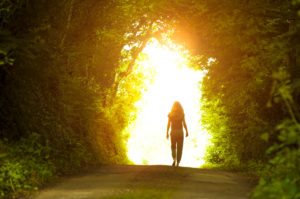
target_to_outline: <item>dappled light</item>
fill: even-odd
[[[167,120],[167,116],[174,101],[180,101],[184,109],[188,128],[190,136],[184,140],[183,156],[181,164],[183,166],[200,167],[204,162],[202,159],[207,140],[207,136],[204,132],[199,122],[201,115],[199,111],[200,100],[201,94],[199,86],[203,76],[203,72],[193,70],[187,66],[187,61],[185,57],[186,52],[182,51],[179,47],[168,48],[167,46],[161,46],[154,40],[146,46],[142,53],[146,55],[139,65],[139,67],[144,67],[147,72],[146,68],[152,67],[153,81],[147,85],[148,89],[144,92],[141,100],[136,103],[139,111],[135,122],[128,129],[130,136],[128,143],[128,157],[136,164],[171,164],[172,160],[171,156],[170,141],[166,139]]]

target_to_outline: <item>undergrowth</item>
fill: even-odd
[[[53,178],[55,171],[55,167],[50,159],[51,149],[48,142],[41,144],[40,136],[36,133],[32,133],[28,138],[24,138],[14,143],[10,143],[6,140],[0,142],[0,161],[1,165],[0,170],[0,194],[1,198],[8,198],[14,196],[14,197],[18,196],[23,195],[33,190],[37,190],[39,186],[43,184]]]
[[[263,198],[266,199],[300,199],[300,152],[299,148],[300,144],[300,124],[293,124],[293,121],[287,120],[277,127],[280,132],[279,137],[278,135],[279,142],[275,144],[267,150],[267,154],[272,157],[269,161],[264,170],[262,171],[260,180],[258,186],[253,190],[252,198],[257,199]]]

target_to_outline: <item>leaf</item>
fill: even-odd
[[[269,134],[267,133],[263,133],[260,137],[261,139],[267,142],[269,141]]]

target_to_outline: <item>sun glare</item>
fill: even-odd
[[[148,89],[143,94],[142,99],[135,104],[139,110],[137,118],[128,130],[130,137],[128,141],[128,157],[136,164],[149,164],[170,165],[172,161],[170,145],[170,140],[166,140],[167,116],[170,111],[174,101],[179,101],[184,108],[187,126],[190,134],[188,138],[184,138],[183,156],[181,163],[182,166],[197,167],[201,166],[204,162],[202,158],[207,142],[207,134],[203,131],[199,122],[201,116],[200,111],[200,99],[201,95],[199,85],[203,77],[203,72],[194,70],[186,66],[186,60],[183,54],[177,49],[170,49],[165,46],[161,46],[156,42],[151,42],[142,52],[147,55],[148,59],[141,62],[141,67],[153,67],[155,74],[153,82],[148,85]]]

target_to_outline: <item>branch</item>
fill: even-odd
[[[132,72],[135,62],[138,57],[138,55],[142,52],[145,47],[147,43],[151,37],[147,37],[149,38],[145,38],[145,40],[143,40],[139,47],[138,48],[138,49],[134,54],[129,64],[128,65],[127,70],[124,72],[120,73],[119,77],[122,78],[127,76]]]
[[[70,28],[71,20],[73,11],[74,1],[75,0],[71,0],[69,9],[68,16],[67,20],[66,29],[61,40],[59,47],[62,48],[64,44],[66,37],[67,34]]]

